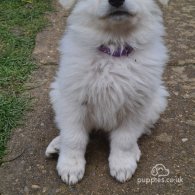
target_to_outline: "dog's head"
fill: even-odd
[[[154,0],[60,0],[63,5],[69,8],[73,6],[71,17],[71,24],[83,27],[87,27],[110,34],[114,34],[123,35],[128,34],[134,30],[143,27],[150,28],[156,20],[157,22],[161,22],[161,12]],[[159,0],[165,3],[168,1],[166,0]]]

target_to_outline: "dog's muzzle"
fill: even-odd
[[[115,20],[119,20],[124,19],[130,16],[132,16],[130,17],[134,16],[134,14],[128,11],[124,3],[125,3],[125,0],[108,0],[110,5],[110,7],[109,11],[107,15],[107,17],[109,17]]]
[[[114,7],[118,8],[122,6],[124,4],[125,0],[109,0],[109,4]]]

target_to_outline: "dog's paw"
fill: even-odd
[[[85,159],[79,158],[81,157],[68,158],[60,157],[58,161],[57,168],[58,173],[61,178],[63,181],[64,182],[70,185],[75,184],[82,179],[85,171],[85,163],[86,163]]]
[[[78,0],[59,0],[60,4],[67,10],[73,9],[72,8],[76,2]]]
[[[109,162],[110,169],[110,173],[112,177],[116,178],[116,180],[123,183],[130,179],[134,173],[137,167],[137,163],[135,159],[128,157],[126,157],[122,159],[114,158],[115,157],[111,158],[110,159],[110,164]]]
[[[48,146],[45,153],[46,157],[52,157],[53,154],[59,153],[60,141],[60,136],[58,136],[52,140]]]
[[[135,171],[137,167],[137,162],[139,159],[141,155],[139,148],[137,149],[131,153],[127,152],[121,152],[118,154],[113,153],[113,154],[110,155],[109,160],[110,173],[112,177],[114,177],[117,181],[122,182],[122,183],[127,181],[131,178]]]

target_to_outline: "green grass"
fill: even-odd
[[[36,65],[31,57],[32,53],[35,43],[35,39],[36,35],[47,23],[46,19],[44,18],[44,14],[48,11],[52,10],[51,4],[51,0],[0,0],[0,161],[5,154],[6,144],[9,138],[12,129],[18,126],[24,113],[29,106],[29,98],[23,95],[25,90],[24,84],[29,75],[36,67]]]

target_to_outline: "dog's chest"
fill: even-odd
[[[86,80],[87,85],[85,89],[87,100],[88,116],[99,128],[112,129],[117,127],[125,118],[130,112],[132,110],[138,107],[142,104],[143,98],[143,86],[140,86],[140,83],[134,79],[138,77],[135,72],[133,72],[130,65],[126,62],[122,63],[123,62],[107,61],[103,60],[95,63],[90,67]]]

